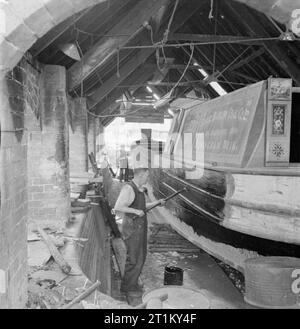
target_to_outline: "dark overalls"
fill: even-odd
[[[139,290],[138,283],[138,279],[141,273],[146,259],[147,251],[147,219],[146,215],[138,218],[134,220],[131,218],[136,215],[130,214],[125,214],[122,225],[122,231],[124,239],[127,249],[127,258],[125,267],[125,271],[121,287],[121,291],[122,290],[126,292]],[[131,182],[129,184],[133,189],[135,194],[135,198],[133,202],[130,206],[130,208],[146,211],[146,201],[144,193],[139,190],[135,183]]]

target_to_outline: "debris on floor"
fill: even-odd
[[[150,227],[149,248],[149,252],[165,252],[167,251],[185,253],[196,253],[200,251],[200,249],[187,240],[172,229],[169,225],[165,224],[154,224]]]

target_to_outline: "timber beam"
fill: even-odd
[[[153,47],[149,48],[144,48],[140,50],[137,55],[131,59],[124,65],[120,69],[120,77],[114,76],[104,82],[104,84],[94,91],[92,95],[90,95],[89,100],[89,105],[92,109],[105,98],[113,89],[118,88],[119,85],[123,84],[127,85],[129,84],[123,81],[138,67],[144,62],[157,50]],[[175,32],[178,29],[204,4],[198,1],[192,0],[188,0],[183,3],[179,13],[175,15],[171,26],[171,33]],[[163,37],[168,22],[166,21],[157,34],[156,38]],[[150,41],[148,39],[147,43],[148,45]],[[154,73],[153,69],[151,73]]]
[[[264,41],[263,44],[266,50],[273,58],[294,81],[300,87],[300,69],[298,65],[287,55],[286,48],[282,46],[282,42],[276,41]],[[226,2],[226,4],[234,15],[239,18],[243,17],[242,21],[246,28],[248,29],[252,36],[259,35],[265,35],[265,37],[269,37],[264,29],[264,28],[254,16],[251,9],[246,7],[247,6],[240,5],[238,9],[229,2]]]
[[[197,34],[183,33],[175,33],[171,35],[170,34],[169,40],[172,41],[176,41],[180,42],[182,41],[199,43],[203,43],[203,44],[207,43],[211,44],[224,43],[232,43],[250,45],[262,45],[262,41],[256,40],[260,37],[254,38],[242,36],[224,35]]]
[[[153,70],[149,67],[147,68],[142,65],[134,71],[128,78],[124,80],[124,85],[125,83],[127,87],[121,88],[116,88],[107,96],[105,100],[100,103],[93,109],[96,115],[108,112],[105,111],[112,105],[110,104],[114,103],[117,99],[121,98],[125,91],[130,88],[128,86],[136,84],[143,84],[149,79],[150,79],[153,74]],[[90,107],[90,98],[87,98],[87,102],[89,109]],[[111,114],[110,112],[107,114]],[[93,105],[93,100],[92,103]]]
[[[68,90],[70,92],[77,88],[82,82],[98,68],[105,63],[123,46],[132,38],[141,31],[145,23],[163,7],[170,0],[140,0],[115,27],[110,30],[108,34],[115,35],[122,33],[122,36],[103,38],[98,42],[85,54],[81,60],[73,65],[68,71]]]

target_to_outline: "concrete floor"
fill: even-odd
[[[208,254],[199,250],[199,253],[187,254],[180,254],[176,252],[160,253],[148,253],[146,263],[141,278],[146,292],[155,289],[163,287],[165,266],[169,265],[173,265],[184,269],[183,287],[199,290],[199,291],[210,300],[210,309],[238,309],[253,308],[244,302],[242,294],[237,289],[218,265]],[[148,219],[151,223],[151,214]]]
[[[146,262],[141,276],[141,280],[144,286],[145,294],[157,289],[164,287],[164,274],[166,266],[171,265],[184,269],[183,288],[187,288],[199,291],[203,295],[209,300],[210,305],[210,309],[249,309],[253,307],[245,303],[242,295],[229,279],[223,271],[211,257],[200,249],[198,253],[182,253],[174,252],[154,253],[148,252]],[[116,282],[113,291],[113,297],[121,301],[126,302],[126,298],[117,290],[120,284],[119,277],[115,276]],[[143,301],[142,295],[129,299],[133,305],[137,305]],[[150,214],[148,218],[150,225],[157,222],[157,218],[153,217]],[[165,304],[167,308],[168,302]],[[162,220],[160,224],[164,222]],[[187,306],[183,308],[189,308]]]
[[[141,278],[146,293],[156,289],[164,287],[164,272],[167,265],[177,266],[184,269],[183,287],[200,291],[209,301],[211,309],[237,309],[252,308],[243,301],[243,296],[236,288],[217,264],[209,255],[199,250],[199,253],[180,254],[176,252],[154,253],[148,252],[148,254]],[[78,294],[83,288],[91,285],[92,283],[88,282],[78,265],[77,258],[73,243],[67,243],[64,249],[63,254],[65,258],[71,265],[73,269],[71,275],[64,279],[61,285]],[[100,292],[92,294],[86,301],[92,308],[95,303],[102,308],[109,309],[130,308],[125,298],[117,291],[118,285],[115,284],[112,294],[112,298],[102,294]],[[84,215],[76,214],[76,219],[66,230],[67,235],[76,237],[82,217]],[[131,301],[133,306],[142,302],[142,294]],[[53,271],[61,272],[56,263],[49,268]],[[149,215],[149,222],[151,227],[153,222],[157,223],[157,219]],[[82,305],[77,305],[72,308],[82,308]]]

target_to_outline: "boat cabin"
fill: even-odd
[[[292,79],[276,78],[271,78],[266,81],[262,81],[238,90],[224,96],[204,102],[186,100],[183,106],[176,114],[172,126],[169,138],[166,144],[165,153],[178,160],[182,158],[185,165],[198,164],[203,160],[205,168],[235,168],[253,170],[272,167],[277,168],[291,168],[300,167],[300,150],[299,146],[300,136],[300,88],[292,88]]]

